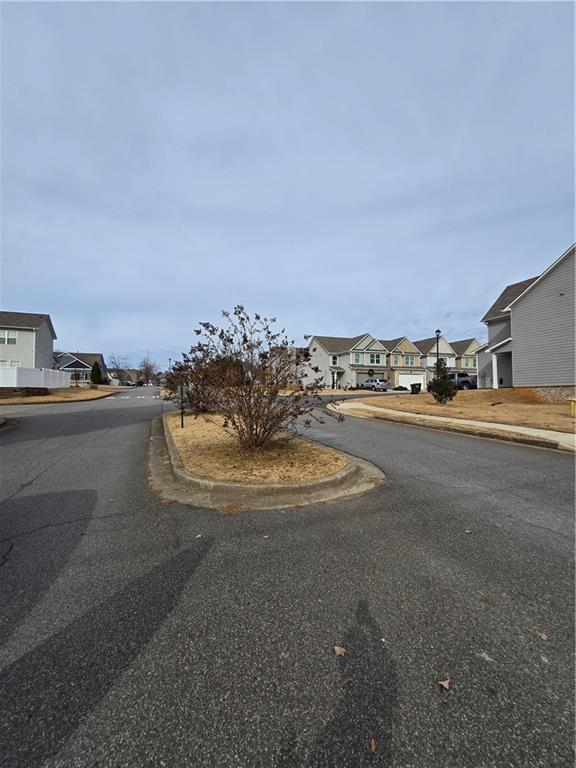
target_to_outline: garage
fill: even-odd
[[[424,388],[424,373],[413,374],[415,373],[399,373],[398,376],[398,385],[403,387],[410,388],[410,385],[416,383],[421,384],[422,388]]]

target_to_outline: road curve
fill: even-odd
[[[387,484],[364,496],[311,508],[227,516],[206,510],[163,504],[147,489],[145,465],[150,422],[167,405],[149,389],[82,404],[4,408],[2,414],[20,419],[17,429],[0,432],[0,764],[5,768],[141,766],[356,768],[364,765],[426,768],[571,766],[573,762],[573,559],[574,459],[569,455],[396,424],[353,419],[314,427],[307,435],[376,463],[387,475]],[[346,648],[344,657],[334,654],[335,644]]]

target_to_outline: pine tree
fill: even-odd
[[[102,384],[102,376],[100,367],[97,361],[95,361],[92,367],[90,377],[91,383],[97,385]]]
[[[436,368],[436,376],[432,381],[430,385],[430,391],[437,403],[444,404],[454,398],[457,392],[453,382],[449,379],[447,367],[444,358],[439,358]]]

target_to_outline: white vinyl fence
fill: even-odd
[[[45,388],[65,388],[70,386],[71,373],[49,369],[42,369],[15,367],[8,368],[0,368],[0,387],[18,388],[22,387]]]

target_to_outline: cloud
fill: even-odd
[[[171,351],[188,349],[197,320],[218,318],[220,309],[239,302],[279,317],[297,339],[307,332],[353,334],[369,329],[383,336],[428,336],[441,320],[457,338],[482,334],[479,319],[504,284],[541,272],[573,240],[574,168],[573,8],[567,4],[102,4],[12,4],[5,7],[2,35],[2,300],[4,308],[50,312],[63,346],[151,354],[165,362]]]

